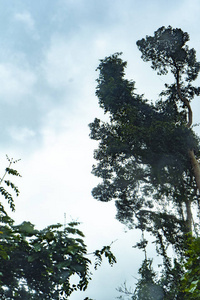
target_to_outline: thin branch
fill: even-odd
[[[1,185],[5,178],[8,172],[8,171],[6,170],[10,168],[12,164],[12,160],[10,160],[8,168],[5,169],[5,172],[3,176],[0,180],[0,185]]]

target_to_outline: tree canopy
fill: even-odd
[[[200,154],[199,139],[192,126],[193,119],[192,115],[191,102],[200,92],[200,88],[195,86],[194,82],[200,70],[200,64],[196,59],[196,52],[187,45],[190,36],[181,29],[163,26],[156,31],[153,36],[147,36],[136,43],[142,54],[142,59],[146,62],[150,62],[153,69],[157,71],[157,75],[166,75],[169,71],[174,79],[170,85],[166,83],[157,100],[149,101],[142,96],[136,93],[135,82],[125,78],[125,69],[128,63],[121,59],[121,53],[116,53],[101,60],[97,69],[99,73],[98,83],[96,91],[100,106],[109,117],[109,121],[102,121],[96,118],[90,125],[90,138],[99,141],[99,145],[94,154],[97,164],[93,166],[93,174],[103,180],[91,191],[95,199],[106,202],[114,199],[117,210],[117,219],[132,228],[138,228],[151,233],[154,237],[158,253],[163,257],[165,273],[169,280],[162,285],[166,295],[172,287],[182,275],[178,270],[186,247],[186,241],[189,233],[199,232],[199,218],[200,170],[198,160]],[[168,256],[167,250],[170,245],[177,255],[174,261]],[[180,299],[176,291],[168,299]],[[177,272],[175,276],[174,268]]]

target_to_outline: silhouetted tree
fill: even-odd
[[[164,75],[171,71],[174,81],[170,84],[165,84],[165,88],[160,94],[159,99],[153,103],[147,100],[143,96],[136,93],[135,82],[125,79],[125,69],[127,65],[120,57],[121,53],[117,53],[101,60],[98,69],[99,75],[96,93],[100,106],[109,117],[108,121],[104,122],[96,118],[90,125],[91,132],[90,137],[95,140],[99,141],[99,148],[93,153],[97,163],[93,168],[93,174],[103,180],[92,191],[94,198],[104,202],[115,200],[117,211],[117,219],[128,226],[150,232],[154,237],[157,251],[163,258],[164,267],[162,280],[164,293],[167,299],[182,299],[178,291],[177,291],[182,273],[180,265],[185,250],[187,235],[193,231],[199,232],[199,211],[200,171],[198,161],[200,155],[199,146],[199,140],[192,127],[192,110],[190,104],[193,98],[200,93],[200,88],[194,86],[193,83],[197,77],[200,69],[200,63],[196,61],[196,51],[188,47],[189,35],[180,29],[170,27],[160,27],[153,35],[137,41],[137,45],[142,54],[142,60],[151,62],[152,69],[157,71],[157,75]],[[167,251],[170,246],[174,249],[176,256],[175,260],[169,257]]]

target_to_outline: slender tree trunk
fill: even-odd
[[[176,76],[176,82],[178,95],[180,99],[188,109],[188,120],[187,127],[190,128],[192,124],[193,120],[193,116],[191,107],[189,102],[188,99],[183,96],[181,92],[180,83],[180,77],[179,70],[175,62],[176,71],[177,69]],[[188,152],[191,164],[193,173],[195,178],[196,185],[199,193],[200,195],[200,166],[197,160],[193,149],[188,150]],[[187,221],[186,219],[187,224],[187,228],[188,232],[192,232],[192,219],[191,200],[188,199],[186,202],[186,207]]]
[[[176,70],[177,68],[176,77],[176,82],[178,95],[181,101],[184,103],[188,110],[188,120],[187,127],[190,128],[192,124],[193,120],[193,116],[191,107],[189,102],[188,99],[183,96],[181,92],[180,83],[180,79],[179,70],[176,64],[175,63]],[[195,151],[190,149],[188,152],[190,159],[194,176],[195,178],[197,188],[200,194],[200,167],[198,162],[195,156],[194,152]]]
[[[177,70],[175,78],[176,78],[176,83],[178,95],[180,99],[184,104],[187,107],[188,111],[188,120],[187,127],[190,128],[192,124],[193,120],[193,116],[191,107],[189,102],[188,99],[183,96],[181,92],[180,83],[180,79],[179,70],[177,66],[176,67],[176,63],[175,66]]]
[[[187,217],[186,222],[187,226],[187,230],[188,234],[190,232],[192,232],[192,217],[191,204],[191,200],[188,199],[185,203],[186,203],[186,211]]]
[[[190,159],[193,171],[195,178],[196,184],[200,194],[200,166],[196,158],[193,150],[189,150],[188,152]]]

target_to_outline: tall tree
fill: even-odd
[[[94,198],[104,202],[115,200],[118,220],[133,228],[139,228],[143,231],[149,231],[155,238],[158,253],[162,255],[166,273],[168,277],[168,284],[165,284],[165,292],[168,293],[174,281],[173,270],[177,265],[184,251],[187,234],[199,230],[196,221],[199,216],[200,169],[197,159],[200,155],[199,140],[192,127],[192,117],[191,100],[200,93],[200,88],[194,86],[193,83],[197,77],[200,69],[200,63],[196,61],[196,51],[188,48],[189,34],[179,29],[170,27],[160,27],[153,35],[137,41],[137,45],[142,54],[142,60],[151,62],[152,69],[157,71],[157,75],[164,75],[171,71],[174,81],[170,84],[166,84],[157,101],[151,103],[135,92],[135,82],[125,79],[125,69],[127,65],[120,57],[121,53],[117,53],[101,60],[98,69],[99,75],[96,93],[100,106],[109,117],[109,121],[104,122],[96,118],[90,125],[91,132],[90,137],[95,140],[99,141],[99,148],[93,153],[97,163],[93,168],[93,174],[103,180],[92,191]],[[175,263],[167,256],[167,250],[169,246],[173,247],[177,255]],[[176,299],[175,294],[166,299]]]

